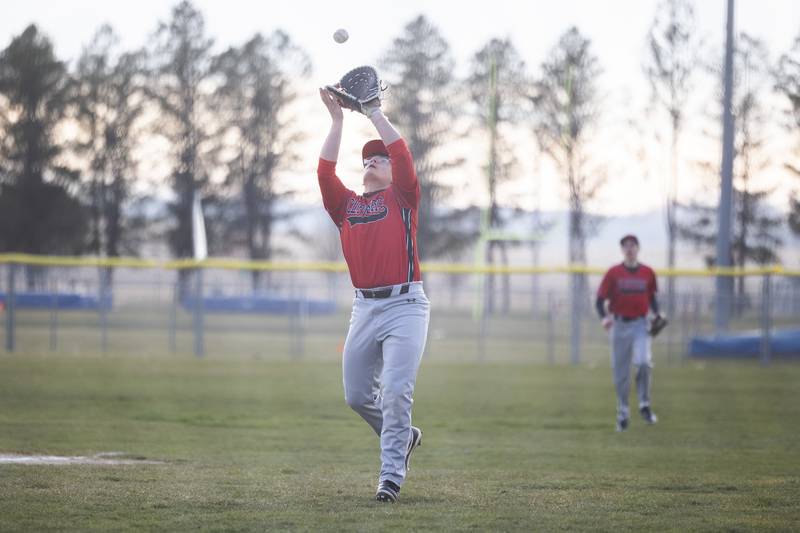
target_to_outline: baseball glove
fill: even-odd
[[[657,336],[668,324],[668,320],[661,315],[655,315],[651,320],[649,326],[648,333],[653,337]]]
[[[379,107],[384,88],[375,68],[368,66],[361,66],[348,71],[336,85],[328,85],[324,87],[337,98],[342,107],[367,115],[369,110]]]

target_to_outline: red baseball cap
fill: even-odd
[[[639,242],[637,237],[635,235],[631,234],[626,234],[628,235],[623,236],[620,241],[620,245],[624,245],[627,240],[631,240],[638,246],[639,246]]]
[[[385,145],[382,140],[378,139],[374,139],[369,141],[363,146],[362,151],[362,159],[367,159],[375,155],[383,155],[389,157],[388,151]]]

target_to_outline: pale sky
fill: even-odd
[[[471,56],[492,37],[510,37],[533,74],[563,31],[574,24],[590,40],[603,68],[601,86],[606,108],[603,153],[610,180],[593,209],[606,213],[638,213],[662,206],[664,189],[658,168],[647,177],[636,157],[637,133],[625,127],[625,119],[640,117],[649,93],[642,71],[646,36],[657,4],[656,0],[559,0],[470,2],[453,0],[386,2],[294,0],[288,2],[243,0],[197,0],[193,3],[204,13],[208,34],[216,39],[216,51],[242,43],[255,33],[283,29],[310,55],[314,68],[312,79],[304,84],[297,119],[307,121],[309,161],[305,168],[294,169],[283,178],[294,182],[309,177],[306,198],[314,200],[313,168],[327,128],[327,114],[317,99],[316,87],[336,80],[348,69],[361,64],[374,64],[409,20],[422,13],[437,26],[452,48],[459,74],[466,73]],[[4,47],[32,21],[51,37],[60,59],[74,60],[99,26],[108,22],[120,36],[124,47],[132,49],[144,46],[160,21],[166,21],[175,2],[160,0],[111,1],[105,0],[0,0],[0,46]],[[800,32],[800,0],[737,0],[737,31],[745,31],[766,41],[773,61],[789,49]],[[521,178],[504,192],[524,207],[531,207],[536,187],[540,191],[539,206],[546,209],[564,208],[563,187],[547,162],[530,155],[536,152],[530,133],[523,129],[515,136]],[[697,28],[712,50],[722,46],[726,0],[696,0]],[[485,203],[480,171],[481,159],[476,158],[451,178],[461,189],[455,201]],[[340,169],[357,171],[359,147],[370,131],[355,115],[348,117],[341,159]],[[777,186],[784,203],[792,180],[779,170],[779,160],[768,184]],[[791,148],[790,141],[778,132],[774,147],[781,159]],[[684,198],[698,194],[697,178],[681,184],[680,193]],[[342,45],[334,42],[331,34],[339,27],[349,30],[350,40]],[[707,75],[698,81],[698,96],[712,91]],[[693,102],[691,112],[700,116],[708,105],[708,99]],[[359,190],[360,176],[356,174],[342,176],[350,187]],[[686,153],[709,153],[716,148],[693,144]],[[478,140],[473,140],[473,153],[486,153]],[[691,160],[682,162],[684,173],[692,166]]]

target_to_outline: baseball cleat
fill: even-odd
[[[657,423],[657,417],[651,410],[649,406],[645,406],[640,409],[641,416],[647,424],[651,425]]]
[[[625,418],[617,420],[616,427],[616,431],[619,432],[623,432],[627,430],[629,422],[629,419]]]
[[[419,446],[421,446],[422,434],[421,429],[416,427],[412,426],[410,431],[411,437],[408,445],[407,452],[405,459],[405,463],[406,471],[409,471],[410,460],[412,452]]]
[[[392,481],[386,480],[381,482],[380,481],[376,495],[376,501],[392,503],[396,502],[399,496],[400,487]]]

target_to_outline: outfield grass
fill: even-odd
[[[422,363],[413,420],[424,429],[424,443],[417,453],[399,503],[391,505],[372,501],[378,468],[378,442],[369,429],[343,402],[339,364],[331,361],[290,362],[152,357],[0,356],[0,452],[82,455],[113,451],[166,462],[157,466],[0,466],[0,530],[326,530],[359,531],[456,530],[494,531],[517,530],[797,530],[800,495],[800,365],[778,364],[766,369],[745,363],[721,363],[656,369],[654,400],[660,423],[649,428],[635,418],[628,433],[615,434],[610,370],[603,368],[507,364],[445,363],[432,358]]]

